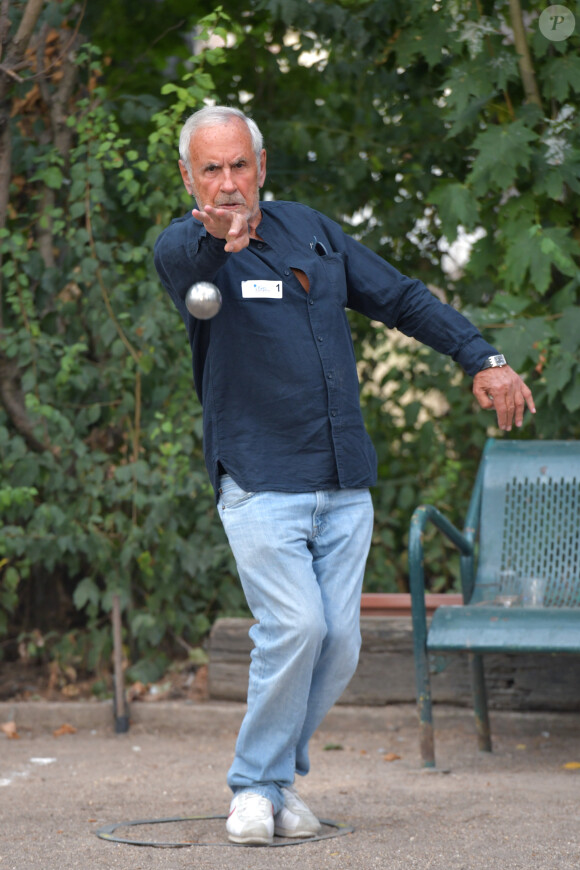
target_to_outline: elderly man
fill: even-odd
[[[309,837],[317,835],[321,824],[295,790],[295,776],[309,771],[308,745],[310,738],[355,672],[360,644],[359,617],[361,585],[373,527],[369,488],[376,480],[376,456],[362,420],[356,365],[346,312],[347,307],[416,338],[457,361],[474,380],[474,394],[483,408],[495,408],[501,429],[521,426],[525,405],[534,412],[531,392],[500,355],[461,314],[436,300],[421,282],[405,277],[323,215],[299,203],[260,201],[259,192],[266,178],[266,155],[258,126],[237,109],[207,106],[190,117],[181,131],[179,164],[185,188],[195,198],[196,208],[171,223],[156,242],[155,261],[159,276],[185,323],[192,351],[195,389],[203,407],[205,459],[218,502],[218,510],[235,557],[243,589],[257,623],[250,631],[254,642],[248,690],[248,705],[227,780],[234,794],[226,827],[231,842],[268,845],[274,836]],[[222,292],[224,306],[213,320],[198,320],[188,312],[184,299],[189,286],[198,281],[214,282]]]

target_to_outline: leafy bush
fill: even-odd
[[[203,463],[201,410],[193,395],[190,360],[184,330],[154,273],[152,251],[158,230],[185,207],[175,170],[175,132],[184,113],[193,110],[214,87],[202,64],[220,62],[220,48],[193,59],[187,90],[167,87],[173,101],[170,109],[158,104],[148,141],[138,146],[122,135],[105,90],[98,85],[102,59],[97,47],[85,45],[77,52],[78,88],[85,92],[67,122],[66,148],[47,137],[44,146],[34,147],[21,128],[14,127],[16,163],[13,176],[29,175],[1,236],[6,316],[3,327],[2,364],[10,373],[14,397],[11,417],[0,411],[1,508],[2,512],[0,604],[16,625],[89,627],[78,656],[90,668],[109,654],[111,596],[118,591],[125,610],[132,676],[151,679],[165,664],[161,651],[168,645],[194,646],[205,636],[216,613],[243,611],[244,603]],[[9,631],[7,616],[2,616],[0,634]],[[218,16],[212,14],[204,24],[215,26]]]

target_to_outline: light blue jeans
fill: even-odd
[[[304,775],[309,771],[308,742],[332,705],[337,701],[355,672],[360,648],[360,595],[373,524],[372,500],[367,489],[326,490],[309,493],[245,492],[226,474],[220,480],[218,508],[236,563],[247,602],[257,622],[249,631],[254,644],[250,668],[247,711],[238,736],[234,760],[227,777],[232,791],[252,791],[270,799],[277,813],[283,805],[281,787],[292,785],[296,774]]]

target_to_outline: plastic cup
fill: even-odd
[[[527,577],[522,579],[522,591],[523,605],[526,607],[542,607],[544,603],[544,597],[546,586],[546,579],[538,577]]]

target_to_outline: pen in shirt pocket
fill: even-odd
[[[326,247],[321,243],[317,239],[315,235],[310,243],[311,248],[314,252],[320,256],[324,256],[328,254]]]

